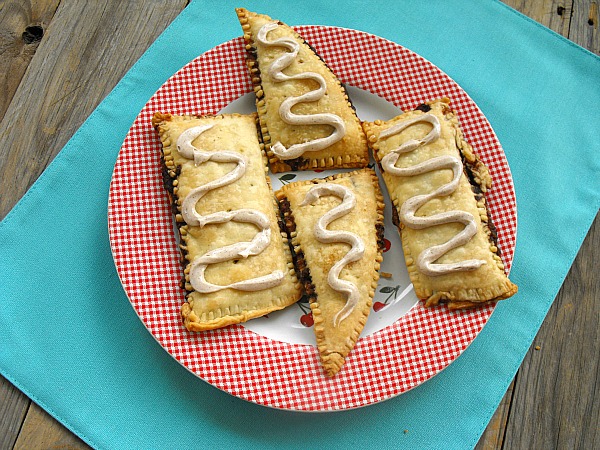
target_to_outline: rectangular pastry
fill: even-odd
[[[422,105],[416,110],[405,113],[386,122],[378,121],[363,124],[371,147],[378,163],[394,207],[394,223],[399,228],[408,271],[417,295],[428,307],[447,302],[449,309],[469,308],[491,301],[508,298],[517,292],[517,287],[507,278],[499,253],[496,234],[488,212],[484,194],[491,185],[491,178],[486,167],[463,138],[457,118],[450,108],[448,98]]]
[[[258,14],[239,8],[237,12],[244,34],[247,52],[247,63],[254,86],[262,136],[273,173],[294,170],[301,170],[366,167],[368,163],[368,147],[362,127],[343,85],[327,65],[304,40],[301,36],[290,27],[265,15]]]
[[[282,187],[276,193],[293,246],[298,274],[308,296],[314,320],[314,330],[323,368],[327,376],[334,376],[341,368],[350,352],[354,347],[367,320],[378,281],[383,247],[383,200],[375,172],[370,168],[325,178],[291,183]]]
[[[181,309],[184,324],[189,331],[209,330],[243,322],[283,308],[297,301],[302,293],[302,287],[296,276],[287,239],[266,170],[266,159],[259,143],[256,114],[248,115],[235,114],[205,117],[181,116],[158,113],[153,116],[153,125],[158,131],[162,145],[163,167],[163,178],[172,203],[180,238],[180,246],[184,271],[183,286],[186,292],[186,300]]]

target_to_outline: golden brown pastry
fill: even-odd
[[[486,167],[463,138],[457,118],[450,108],[448,98],[419,106],[417,110],[405,113],[386,122],[378,121],[363,124],[371,147],[378,163],[394,207],[394,222],[399,228],[408,271],[417,296],[429,307],[444,301],[450,309],[467,308],[510,297],[517,292],[517,287],[506,276],[497,245],[496,233],[488,213],[484,194],[491,185],[491,178]]]
[[[325,373],[333,377],[340,369],[356,343],[368,317],[378,280],[383,246],[383,200],[376,175],[371,168],[324,178],[287,184],[276,193],[294,249],[297,270],[309,299],[314,319],[314,329],[318,348]]]
[[[276,173],[291,170],[346,168],[366,167],[368,163],[368,148],[362,128],[344,87],[325,63],[305,41],[290,27],[265,15],[258,14],[239,8],[237,12],[244,34],[247,52],[247,63],[254,86],[262,136],[272,172]]]
[[[286,235],[282,228],[276,201],[266,174],[266,159],[259,143],[256,125],[256,115],[242,115],[236,114],[206,117],[181,116],[157,113],[153,116],[153,124],[159,133],[162,144],[164,182],[171,199],[180,237],[186,299],[181,311],[185,327],[191,331],[209,330],[246,321],[283,308],[297,301],[303,289],[296,276]]]

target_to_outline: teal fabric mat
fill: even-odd
[[[518,368],[563,281],[600,205],[600,59],[495,1],[391,1],[388,6],[360,1],[240,2],[195,0],[185,9],[93,113],[19,203],[0,224],[0,373],[93,447],[102,448],[446,448],[471,448],[476,444]],[[172,359],[153,339],[135,314],[121,288],[110,253],[107,229],[107,197],[113,166],[125,134],[144,103],[167,78],[200,53],[241,34],[234,5],[265,13],[293,25],[318,24],[355,28],[390,39],[424,56],[456,80],[485,113],[502,143],[513,173],[518,205],[518,237],[511,277],[521,290],[509,301],[501,302],[481,334],[457,360],[437,376],[408,393],[376,405],[344,412],[319,414],[284,412],[250,404],[224,393],[196,378]]]

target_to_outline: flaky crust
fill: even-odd
[[[354,347],[367,320],[378,281],[383,247],[383,199],[376,174],[371,168],[352,172],[339,174],[327,178],[291,183],[281,188],[276,193],[293,246],[298,276],[303,283],[309,299],[314,319],[314,330],[323,368],[327,376],[334,376],[340,369],[349,353]],[[334,317],[345,304],[347,299],[345,295],[332,289],[328,283],[327,278],[330,268],[350,250],[349,244],[339,243],[323,244],[316,239],[313,230],[317,220],[341,202],[336,196],[323,196],[313,205],[301,205],[311,186],[322,183],[341,184],[352,189],[357,199],[357,205],[348,215],[338,218],[329,225],[328,229],[349,231],[361,237],[365,244],[365,254],[361,260],[351,263],[341,272],[341,278],[353,282],[360,290],[359,307],[336,327],[333,322]]]
[[[517,292],[517,287],[506,276],[497,245],[497,236],[487,209],[484,193],[491,185],[491,178],[487,169],[463,137],[457,118],[450,108],[448,99],[441,99],[423,105],[416,110],[405,113],[388,121],[364,122],[363,126],[375,158],[380,165],[384,180],[394,207],[394,222],[401,234],[403,248],[409,274],[418,298],[424,300],[427,307],[447,302],[449,309],[460,309],[473,307],[492,301],[508,298]],[[420,147],[413,151],[404,164],[415,164],[442,155],[455,155],[463,160],[464,173],[456,191],[448,196],[429,201],[419,209],[418,216],[426,216],[453,210],[470,212],[474,216],[478,232],[467,244],[452,250],[440,258],[439,262],[450,263],[471,259],[482,259],[487,263],[472,271],[463,271],[431,276],[421,273],[416,263],[417,257],[428,247],[446,242],[461,229],[456,223],[440,225],[422,229],[412,229],[399,222],[399,211],[403,203],[411,197],[427,193],[449,181],[448,170],[439,170],[411,177],[401,177],[386,172],[381,166],[381,160],[392,150],[410,139],[422,139],[432,126],[421,123],[409,127],[396,136],[380,139],[381,132],[404,120],[419,116],[426,113],[434,114],[441,123],[442,136],[437,141]]]
[[[306,142],[329,135],[333,131],[330,125],[289,125],[282,120],[279,114],[279,108],[283,100],[292,96],[298,96],[315,89],[314,80],[296,80],[280,82],[274,82],[268,74],[268,69],[273,61],[288,50],[282,47],[267,48],[255,40],[259,29],[265,24],[274,21],[269,16],[258,14],[240,8],[236,10],[243,30],[247,53],[247,62],[256,96],[256,104],[260,122],[260,128],[272,173],[284,172],[291,170],[302,170],[367,167],[368,163],[368,147],[362,127],[343,85],[325,63],[305,41],[301,36],[288,26],[280,22],[278,28],[269,34],[273,39],[285,36],[293,39],[300,44],[300,50],[297,58],[284,72],[289,75],[310,72],[318,73],[325,79],[327,87],[327,95],[317,101],[301,103],[294,107],[294,113],[304,115],[320,113],[332,113],[342,118],[346,127],[346,133],[343,139],[322,150],[307,152],[294,159],[281,160],[271,151],[271,145],[278,141],[287,147],[297,143]]]
[[[266,159],[258,140],[256,126],[256,115],[182,116],[156,113],[151,121],[161,139],[164,184],[169,195],[180,236],[180,248],[184,275],[182,285],[186,292],[186,302],[182,305],[181,312],[185,327],[191,331],[209,330],[243,322],[283,308],[297,301],[301,297],[302,287],[295,274],[287,237],[280,220],[277,205],[266,171]],[[219,163],[211,161],[197,165],[180,154],[176,145],[178,137],[187,129],[212,122],[215,127],[195,139],[193,144],[207,151],[225,150],[242,153],[248,160],[246,172],[243,177],[231,184],[211,191],[197,204],[196,209],[203,215],[219,211],[252,208],[264,213],[269,218],[271,230],[271,240],[268,247],[260,254],[210,265],[206,270],[206,277],[209,282],[222,286],[268,274],[276,270],[282,270],[286,274],[281,284],[272,288],[255,291],[242,291],[230,288],[210,293],[198,293],[190,283],[189,274],[192,262],[198,257],[211,250],[238,242],[251,240],[257,231],[253,224],[241,222],[229,222],[200,226],[192,226],[186,223],[181,213],[181,203],[191,190],[223,175],[231,170],[231,163]]]

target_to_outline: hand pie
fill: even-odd
[[[378,280],[383,246],[383,202],[376,175],[371,168],[353,172],[340,174],[326,178],[287,184],[276,193],[294,249],[297,273],[308,295],[313,316],[316,340],[325,374],[332,377],[338,372],[356,343],[368,317]]]
[[[487,169],[463,137],[456,117],[450,108],[448,98],[419,106],[417,110],[405,113],[386,122],[363,123],[368,138],[394,206],[394,222],[400,231],[407,266],[417,297],[425,301],[425,306],[434,306],[441,302],[447,303],[450,309],[468,308],[491,301],[508,298],[517,292],[517,286],[510,282],[505,273],[498,249],[496,232],[488,213],[484,194],[491,185],[491,178]]]
[[[255,115],[241,115],[237,114],[205,117],[180,116],[156,113],[152,120],[162,142],[163,176],[166,188],[172,203],[180,238],[186,300],[181,309],[184,324],[189,331],[209,330],[243,322],[285,307],[297,301],[301,295],[301,285],[296,277],[287,238],[279,217],[276,201],[266,174],[266,161],[258,140]]]
[[[265,15],[261,15],[239,8],[237,14],[243,29],[247,52],[247,63],[254,86],[262,136],[272,173],[294,170],[366,167],[368,163],[368,147],[364,133],[345,89],[331,70],[307,43],[290,27]]]

